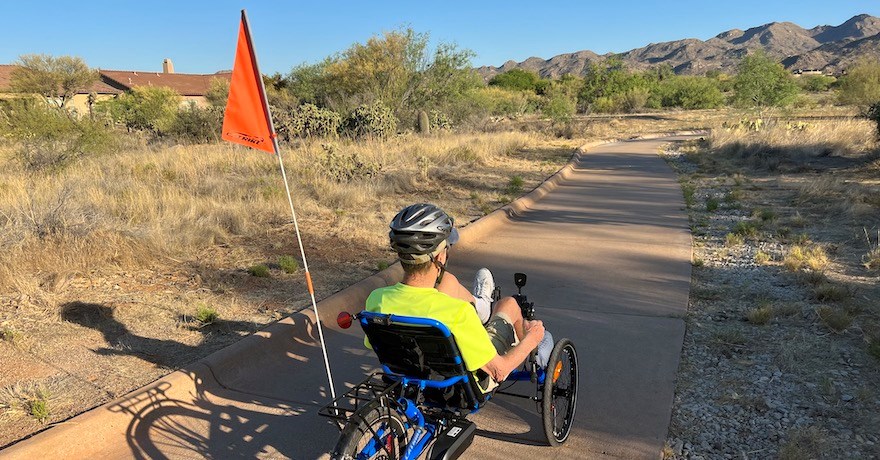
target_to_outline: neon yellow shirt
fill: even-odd
[[[464,360],[467,370],[474,372],[487,364],[497,353],[473,306],[468,302],[454,298],[433,288],[421,288],[398,283],[398,284],[374,290],[366,300],[366,310],[372,312],[434,319],[444,324],[453,335]],[[371,346],[365,337],[365,346]]]

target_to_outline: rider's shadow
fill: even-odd
[[[115,318],[113,308],[102,304],[74,301],[60,305],[61,317],[65,321],[96,330],[100,332],[108,346],[94,349],[95,354],[107,356],[118,355],[128,355],[135,356],[163,367],[175,368],[185,364],[190,360],[205,354],[208,350],[203,350],[206,344],[188,345],[177,341],[141,336],[131,332],[126,325]],[[199,330],[205,334],[218,331],[229,332],[254,332],[254,324],[249,322],[219,320]]]

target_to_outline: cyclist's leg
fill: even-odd
[[[437,286],[437,290],[450,296],[456,298],[472,303],[474,302],[474,298],[471,292],[464,287],[453,274],[447,271],[442,278],[441,282]]]
[[[496,302],[494,307],[493,314],[503,313],[513,326],[517,339],[520,340],[524,337],[524,330],[522,313],[519,305],[513,297],[505,297]]]

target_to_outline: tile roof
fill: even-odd
[[[106,82],[102,78],[93,84],[87,89],[80,92],[81,93],[89,93],[94,92],[98,94],[121,94],[125,89],[112,86]],[[19,66],[13,65],[6,65],[0,64],[0,93],[11,91],[11,76],[14,69]]]
[[[231,73],[221,72],[207,75],[151,72],[129,71],[101,70],[102,79],[108,84],[123,90],[127,90],[139,86],[159,86],[171,88],[183,96],[204,96],[210,88],[210,81],[215,78],[231,79]]]
[[[4,65],[0,64],[0,92],[7,92],[10,86],[12,70],[17,66],[11,65]]]
[[[231,79],[231,72],[220,72],[205,75],[197,74],[183,74],[175,73],[171,74],[152,72],[106,70],[99,70],[100,80],[96,82],[89,88],[80,93],[119,94],[138,86],[159,86],[170,87],[183,96],[204,96],[210,87],[210,81],[214,78]],[[18,66],[0,64],[0,93],[10,92],[11,78],[12,72]]]

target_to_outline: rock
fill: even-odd
[[[843,394],[841,397],[842,400],[846,402],[852,401],[854,398],[854,396],[847,394]]]

